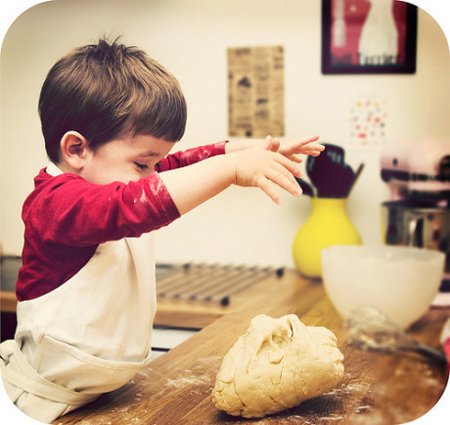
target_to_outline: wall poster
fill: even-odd
[[[385,100],[375,95],[360,95],[351,103],[349,118],[349,141],[351,147],[375,147],[383,145],[386,140],[387,125],[388,119],[387,108],[387,104]]]
[[[284,52],[282,46],[268,46],[266,47],[241,47],[228,49],[228,88],[229,110],[229,135],[240,137],[263,137],[267,135],[284,136]]]
[[[396,73],[414,73],[416,68],[417,8],[403,1],[389,0],[322,0],[322,73],[327,74]]]

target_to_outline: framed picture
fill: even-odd
[[[389,0],[322,0],[322,74],[415,73],[416,66],[417,7],[403,1]]]

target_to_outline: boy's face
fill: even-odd
[[[174,142],[170,142],[163,139],[147,135],[138,135],[134,136],[126,136],[113,140],[102,145],[94,151],[89,151],[88,157],[79,175],[92,183],[101,184],[107,184],[116,181],[127,183],[130,181],[136,181],[149,175],[155,170],[155,165],[168,154],[174,145]]]

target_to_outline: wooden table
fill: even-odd
[[[226,308],[216,309],[213,314],[205,311],[204,328],[187,341],[155,360],[145,369],[136,375],[133,380],[120,389],[102,396],[92,403],[55,421],[56,424],[97,424],[101,425],[130,424],[168,425],[261,424],[386,424],[403,423],[422,416],[437,402],[444,390],[447,380],[446,372],[422,358],[412,355],[391,355],[363,352],[347,345],[346,334],[341,319],[327,298],[320,283],[303,280],[293,271],[287,271],[282,278],[270,277],[245,291]],[[285,412],[258,420],[249,420],[231,417],[217,410],[211,400],[211,393],[222,358],[239,336],[245,332],[251,319],[260,312],[276,317],[289,313],[296,313],[306,325],[326,326],[336,334],[340,348],[344,355],[346,372],[343,384],[337,389]],[[443,323],[450,314],[450,308],[433,308],[410,329],[410,333],[423,343],[438,346],[438,337]],[[165,304],[161,318],[168,320],[170,307]],[[196,311],[197,320],[201,315],[200,309]],[[177,318],[186,316],[186,311]],[[180,306],[174,310],[180,311]]]

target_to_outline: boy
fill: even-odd
[[[186,121],[185,99],[175,78],[160,65],[136,48],[100,39],[99,43],[78,48],[61,59],[52,67],[43,85],[39,101],[39,110],[47,153],[51,163],[36,176],[34,190],[25,201],[22,215],[25,225],[25,240],[17,284],[18,324],[15,339],[0,344],[0,364],[6,391],[18,408],[35,419],[49,422],[109,391],[119,388],[149,362],[151,332],[156,305],[152,231],[166,225],[233,184],[259,187],[275,202],[280,202],[277,186],[294,195],[301,194],[293,175],[299,176],[299,153],[318,155],[324,146],[315,143],[317,137],[280,146],[279,140],[269,138],[256,142],[217,143],[169,155],[174,143],[183,137]]]

